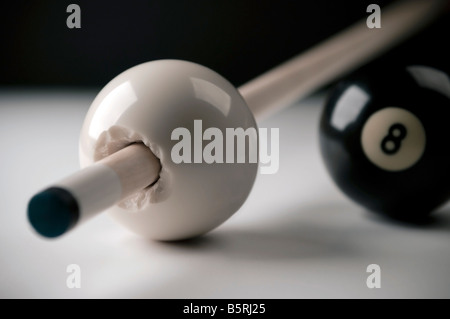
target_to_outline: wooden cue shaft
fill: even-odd
[[[435,18],[442,10],[447,1],[439,0],[403,0],[381,10],[381,29],[368,29],[365,19],[301,54],[241,86],[239,90],[252,111],[257,121],[261,120],[328,83],[366,63],[410,36],[422,28]]]
[[[133,144],[118,151],[88,167],[87,167],[53,185],[67,190],[75,197],[80,209],[80,220],[88,219],[92,215],[109,207],[152,184],[158,179],[159,174],[161,167],[159,161],[147,146],[140,144]]]
[[[97,162],[99,164],[108,166],[116,173],[120,180],[122,192],[119,201],[124,199],[150,185],[154,183],[158,179],[161,166],[159,161],[149,148],[142,144],[133,144]]]
[[[28,218],[31,224],[38,233],[46,237],[56,237],[61,235],[76,226],[133,194],[141,190],[157,181],[161,167],[159,161],[148,147],[142,144],[133,144],[79,171],[56,183],[51,187],[40,192],[31,199],[28,206]]]

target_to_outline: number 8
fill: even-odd
[[[401,141],[405,138],[407,134],[407,130],[405,126],[404,125],[399,123],[394,123],[396,124],[391,125],[388,131],[388,135],[384,137],[381,143],[381,148],[383,152],[389,155],[393,155],[393,154],[397,153],[401,146]]]

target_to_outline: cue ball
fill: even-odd
[[[353,200],[370,210],[403,219],[415,219],[423,217],[449,199],[450,195],[450,149],[449,144],[450,132],[449,128],[450,110],[450,80],[448,75],[442,71],[431,67],[417,65],[391,70],[378,70],[370,74],[358,74],[340,82],[328,97],[321,119],[320,128],[320,148],[325,165],[333,180],[342,191]]]
[[[172,149],[180,140],[172,137],[172,133],[180,129],[187,130],[193,141],[188,140],[195,148],[196,130],[194,123],[198,120],[202,120],[203,130],[215,128],[223,132],[230,128],[254,129],[256,135],[248,139],[257,142],[257,126],[253,115],[237,89],[224,78],[208,68],[191,62],[176,60],[159,60],[141,64],[124,71],[108,83],[99,93],[93,102],[85,119],[81,133],[79,150],[81,166],[86,167],[134,143],[142,143],[151,149],[161,164],[159,179],[152,185],[138,192],[107,210],[110,215],[131,231],[146,238],[158,240],[179,240],[200,236],[220,225],[238,210],[245,201],[251,190],[256,177],[258,166],[257,162],[234,163],[176,162],[172,159]],[[202,147],[202,139],[197,144]]]

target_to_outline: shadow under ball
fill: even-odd
[[[339,83],[327,99],[320,123],[320,149],[327,170],[338,187],[351,199],[372,211],[407,220],[420,219],[447,201],[450,196],[450,80],[448,75],[440,70],[424,66],[409,66],[395,70],[378,70],[376,74],[355,76]]]

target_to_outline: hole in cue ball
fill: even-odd
[[[54,187],[45,190],[35,195],[30,201],[28,205],[28,218],[30,223],[37,232],[42,236],[51,238],[60,236],[66,232],[75,225],[79,217],[79,208],[77,202],[67,190],[60,188]]]

